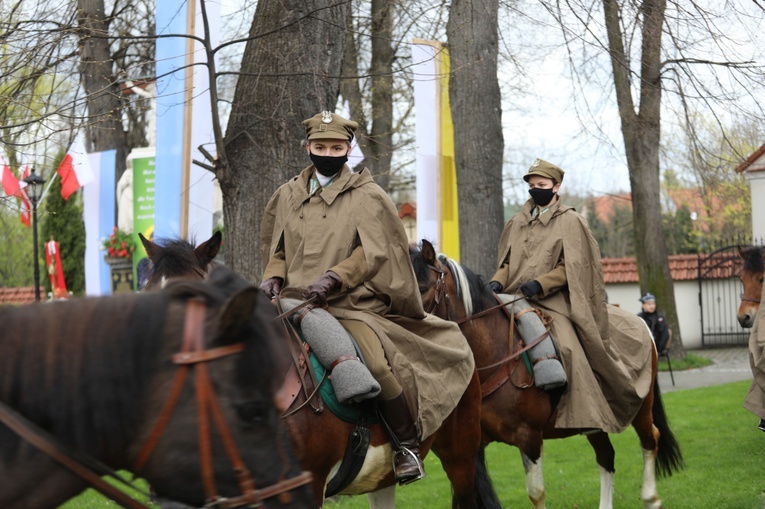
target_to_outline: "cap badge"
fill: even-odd
[[[538,157],[533,163],[531,167],[534,168],[538,167],[541,163],[541,161]]]
[[[322,122],[325,123],[331,123],[332,121],[332,114],[330,111],[324,110],[326,111],[322,111]]]

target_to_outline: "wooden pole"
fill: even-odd
[[[194,53],[195,41],[191,38],[186,39],[186,58],[183,127],[182,178],[181,183],[181,203],[179,235],[181,239],[186,239],[188,235],[189,195],[191,159],[191,146],[193,111],[193,92],[194,70],[192,66],[195,60]],[[195,35],[196,7],[196,0],[187,0],[187,34],[191,36]]]

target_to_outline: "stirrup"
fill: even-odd
[[[422,460],[408,448],[401,446],[400,450],[395,452],[393,456],[393,465],[394,477],[396,470],[396,459],[399,454],[408,455],[414,458],[418,469],[418,473],[409,477],[404,478],[400,480],[396,478],[397,483],[401,486],[410,484],[423,478],[426,476]]]

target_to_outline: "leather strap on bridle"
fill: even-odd
[[[446,280],[445,282],[446,271],[438,267],[432,265],[428,265],[428,269],[435,271],[438,275],[434,292],[434,298],[430,305],[426,311],[427,313],[432,314],[441,302],[441,299],[447,296],[446,291]],[[447,315],[450,313],[447,307]]]
[[[741,301],[751,302],[759,304],[761,303],[761,299],[758,299],[750,298],[742,296],[741,299]]]
[[[264,489],[256,489],[254,481],[239,453],[229,427],[224,417],[212,385],[206,363],[227,356],[244,351],[244,344],[240,343],[204,351],[203,337],[205,313],[205,303],[198,299],[190,299],[187,304],[182,351],[173,356],[173,362],[179,366],[170,394],[156,423],[136,461],[136,472],[140,472],[156,446],[171,416],[180,396],[188,372],[194,369],[200,451],[200,469],[207,505],[215,505],[224,509],[245,506],[257,507],[262,505],[262,501],[273,496],[280,496],[280,500],[285,504],[290,498],[288,491],[311,482],[313,476],[308,472],[303,472],[298,476],[283,480]],[[212,456],[212,438],[210,419],[217,430],[238,482],[242,495],[231,498],[220,497],[215,483]]]
[[[21,438],[81,478],[98,491],[121,505],[130,509],[148,509],[145,505],[135,500],[101,478],[100,474],[80,461],[74,458],[68,453],[49,435],[5,404],[0,400],[0,421]],[[122,482],[134,488],[140,492],[140,490],[122,478],[117,478]]]

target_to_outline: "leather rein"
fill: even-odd
[[[523,299],[521,297],[505,302],[500,301],[498,304],[458,320],[452,319],[451,314],[450,307],[448,303],[450,299],[446,287],[446,270],[436,266],[428,264],[428,268],[438,274],[435,289],[434,299],[426,311],[432,315],[442,300],[446,301],[446,310],[447,320],[455,322],[460,326],[475,319],[486,315],[501,308],[510,321],[510,341],[512,342],[514,333],[515,320],[512,312],[507,309],[507,305],[513,305],[517,301]],[[549,336],[549,331],[547,331],[522,348],[514,352],[499,361],[487,366],[480,367],[476,367],[477,372],[501,366],[520,356],[525,352],[532,348]],[[510,350],[512,352],[512,344]],[[527,311],[520,311],[523,313]]]
[[[292,501],[289,491],[312,482],[312,474],[305,471],[295,477],[284,479],[268,487],[257,489],[253,478],[240,455],[215,393],[206,363],[225,357],[238,354],[245,350],[245,344],[241,342],[222,347],[210,349],[204,349],[203,335],[206,307],[204,301],[197,299],[188,299],[181,351],[172,356],[172,362],[178,367],[170,393],[154,426],[136,460],[133,471],[138,475],[146,464],[168,424],[182,392],[189,372],[195,373],[194,384],[196,392],[201,474],[206,500],[205,507],[215,507],[225,509],[240,507],[262,507],[265,500],[276,496],[283,505]],[[102,479],[100,474],[113,472],[90,458],[81,459],[67,452],[46,433],[16,414],[5,405],[0,403],[0,420],[21,437],[85,480],[89,484],[122,505],[134,509],[147,507],[118,490]],[[211,420],[215,426],[233,469],[242,494],[230,499],[219,495],[215,481],[212,463],[212,439]],[[128,482],[118,477],[120,481],[135,488]]]

